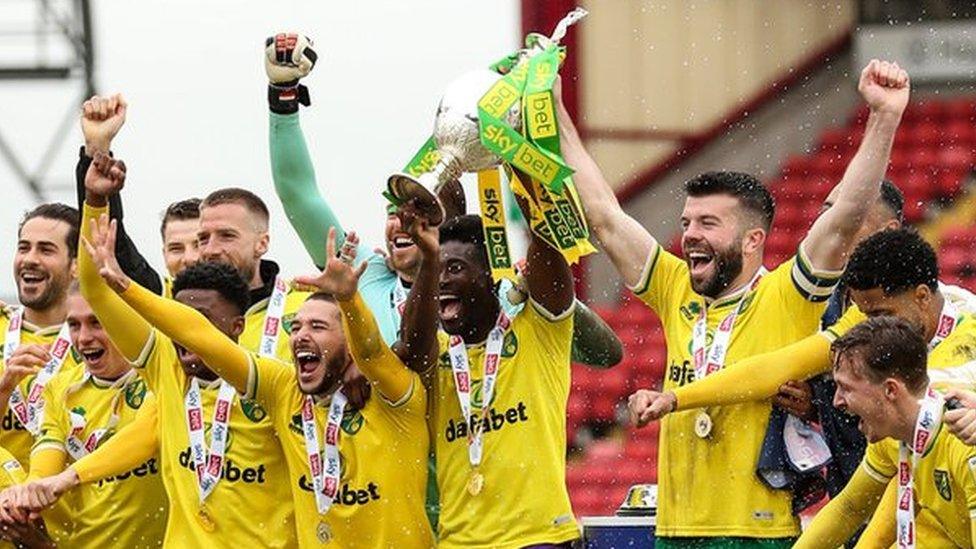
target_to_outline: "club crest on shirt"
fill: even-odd
[[[948,502],[952,500],[952,494],[949,476],[947,471],[936,469],[933,474],[933,479],[938,492],[943,499]]]
[[[484,407],[482,399],[482,380],[478,379],[472,382],[471,403],[474,408],[481,409]],[[487,404],[490,406],[495,403],[498,394],[497,391],[492,394],[491,402]]]
[[[267,417],[267,412],[256,400],[240,398],[240,405],[245,416],[252,422],[257,423],[263,420]]]
[[[295,313],[290,313],[282,316],[281,328],[286,334],[290,335],[292,331],[292,327],[295,316]]]
[[[701,308],[700,303],[696,301],[692,301],[686,305],[682,305],[679,309],[679,311],[686,320],[690,321],[694,321],[698,316],[700,312]]]
[[[518,351],[518,340],[517,336],[513,330],[509,330],[506,334],[503,342],[501,354],[502,358],[512,358]]]
[[[125,387],[124,399],[127,406],[133,409],[139,409],[144,402],[147,391],[147,386],[144,380],[139,378]]]
[[[343,417],[340,425],[344,433],[351,436],[357,434],[361,429],[365,420],[360,410],[345,409]],[[289,424],[289,429],[300,436],[304,436],[300,411],[293,415]]]

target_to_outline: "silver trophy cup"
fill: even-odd
[[[468,72],[452,82],[445,91],[437,110],[433,135],[440,157],[435,167],[417,178],[405,173],[397,173],[388,178],[388,190],[393,196],[402,201],[415,200],[416,205],[432,224],[439,225],[444,219],[444,210],[437,197],[437,192],[443,184],[456,179],[464,172],[476,172],[498,166],[502,160],[480,142],[478,102],[499,79],[503,76],[489,69]],[[587,15],[583,8],[576,8],[560,21],[550,38],[535,34],[530,36],[529,46],[518,53],[522,60],[544,50],[551,43],[558,43],[565,36],[567,28]],[[517,131],[521,130],[521,104],[517,101],[501,119]]]
[[[416,200],[415,204],[433,225],[438,225],[444,220],[444,210],[436,195],[442,185],[458,178],[464,172],[476,172],[498,166],[502,160],[480,142],[477,101],[503,76],[493,71],[484,69],[469,72],[452,82],[446,90],[440,102],[435,119],[433,135],[440,157],[438,162],[433,169],[417,178],[404,173],[396,173],[388,179],[388,188],[392,195],[403,201]],[[521,127],[520,105],[517,101],[506,114],[504,121],[517,130]]]

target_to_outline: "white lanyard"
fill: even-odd
[[[329,509],[338,491],[341,469],[338,446],[342,418],[347,401],[344,394],[339,390],[333,394],[329,408],[325,432],[324,460],[315,421],[314,404],[311,395],[304,398],[301,415],[303,432],[308,463],[312,479],[317,509],[320,514],[325,514]]]
[[[24,309],[21,307],[11,307],[12,312],[6,333],[5,343],[3,349],[3,355],[5,362],[10,358],[20,343],[21,337],[21,329],[23,321]]]
[[[719,370],[723,367],[737,316],[741,313],[745,306],[748,294],[754,290],[762,276],[767,272],[761,267],[744,291],[735,308],[721,322],[715,330],[711,347],[706,345],[707,335],[707,305],[703,305],[693,329],[692,352],[696,379],[700,379]]]
[[[944,405],[944,400],[929,387],[921,402],[911,446],[903,442],[900,443],[898,477],[898,505],[896,511],[898,549],[914,549],[916,545],[916,529],[915,525],[913,472],[915,466],[941,425]]]
[[[273,357],[277,356],[277,345],[282,319],[284,312],[287,290],[287,286],[284,280],[281,276],[276,276],[272,292],[269,298],[265,316],[259,351],[259,355],[267,357]]]
[[[69,353],[71,347],[68,323],[63,323],[49,351],[51,358],[36,375],[27,397],[25,398],[19,386],[14,389],[9,400],[9,405],[19,421],[31,434],[36,435],[39,431],[42,420],[44,403],[41,397],[47,384],[60,370]],[[8,360],[19,343],[20,337],[20,327],[22,323],[22,308],[14,317],[19,317],[16,322],[12,318],[11,327],[16,323],[18,327],[16,337],[17,345],[9,345],[12,334],[12,329],[8,327],[7,340],[4,346],[4,360]],[[9,348],[10,354],[6,353]]]
[[[475,420],[471,402],[471,374],[466,347],[462,338],[456,335],[450,337],[449,355],[452,367],[454,383],[461,411],[468,428],[468,441],[469,461],[472,466],[478,466],[482,460],[482,425],[492,399],[496,382],[504,336],[511,322],[505,312],[501,311],[494,327],[489,333],[485,347],[484,370],[482,381],[481,416]]]
[[[950,335],[953,330],[958,324],[962,318],[957,308],[948,297],[943,297],[944,303],[935,334],[928,344],[929,353]]]
[[[201,393],[197,377],[191,377],[190,386],[184,400],[186,420],[189,432],[191,455],[197,476],[200,503],[203,503],[220,480],[229,432],[228,424],[235,393],[233,386],[222,380],[214,410],[213,420],[211,426],[209,450],[205,440]]]
[[[117,426],[119,419],[118,404],[129,383],[136,375],[135,370],[131,370],[114,382],[106,389],[115,391],[110,408],[111,408],[112,414],[107,424],[102,428],[96,429],[83,440],[79,437],[87,426],[87,422],[84,416],[74,411],[68,412],[71,424],[71,430],[65,441],[65,446],[69,453],[76,462],[96,449],[105,435]],[[68,388],[65,398],[83,387],[93,377],[90,372],[86,371],[81,381]]]
[[[408,295],[407,291],[398,275],[392,291],[392,301],[397,319],[398,318],[402,317],[405,307]]]

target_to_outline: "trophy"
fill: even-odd
[[[437,162],[430,170],[416,177],[406,173],[396,173],[388,179],[388,190],[394,199],[403,202],[412,200],[434,225],[438,225],[444,220],[444,210],[437,197],[437,192],[441,186],[467,172],[478,172],[499,166],[503,161],[501,157],[487,148],[482,142],[479,102],[505,75],[489,68],[469,72],[452,82],[446,89],[437,109],[432,140],[438,154]],[[588,13],[581,8],[576,8],[563,19],[550,37],[533,34],[528,37],[527,46],[512,56],[512,68],[562,40],[568,27],[584,17]],[[514,101],[508,109],[496,118],[517,132],[522,130],[521,101]]]

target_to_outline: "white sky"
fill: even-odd
[[[263,40],[278,31],[295,29],[312,37],[320,60],[308,80],[313,106],[302,110],[303,126],[322,190],[347,227],[357,229],[370,242],[382,240],[383,203],[380,193],[390,172],[400,169],[429,134],[437,101],[446,84],[467,70],[487,66],[519,45],[518,3],[514,0],[372,0],[356,2],[223,0],[93,0],[97,84],[100,93],[123,92],[130,105],[127,122],[112,149],[130,168],[124,195],[126,227],[144,254],[161,271],[159,215],[167,203],[225,186],[242,186],[265,198],[272,212],[272,245],[268,257],[278,261],[287,275],[307,272],[311,265],[274,196],[268,158],[266,84],[262,61]],[[32,170],[62,115],[75,101],[76,90],[63,83],[23,85],[0,81],[0,132]],[[0,234],[7,235],[0,249],[0,297],[14,295],[11,267],[18,219],[35,202],[4,162],[0,160]],[[73,203],[73,170],[81,137],[75,121],[72,136],[59,153],[46,182],[57,187],[47,198]]]

